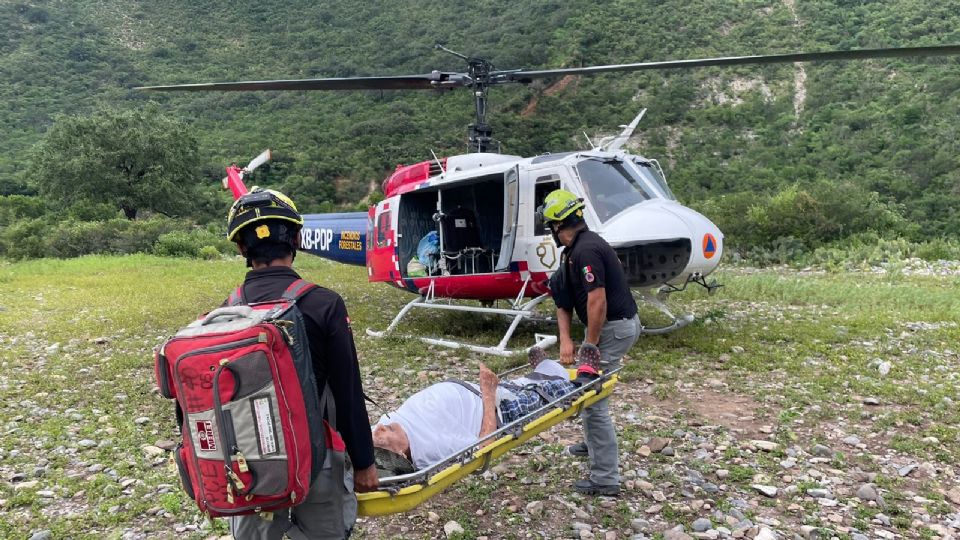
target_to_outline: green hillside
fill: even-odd
[[[355,206],[397,164],[461,152],[472,110],[470,93],[399,92],[150,94],[131,90],[134,86],[211,81],[418,73],[464,69],[458,59],[431,49],[437,40],[458,51],[488,58],[499,68],[553,67],[799,51],[960,43],[960,16],[953,3],[943,0],[777,2],[757,0],[723,3],[695,1],[439,2],[249,2],[90,0],[0,3],[0,69],[2,73],[0,121],[7,150],[0,159],[0,194],[36,193],[27,176],[30,149],[61,114],[96,114],[99,110],[139,108],[155,100],[163,112],[191,123],[203,164],[196,181],[213,183],[228,162],[246,160],[268,147],[275,151],[275,164],[258,180],[288,189],[308,212]],[[493,90],[491,116],[502,151],[524,155],[583,147],[583,130],[592,136],[615,130],[644,106],[650,109],[633,141],[637,152],[662,160],[674,190],[684,202],[708,213],[737,244],[758,245],[789,236],[808,247],[868,231],[920,240],[953,235],[959,228],[960,174],[957,169],[960,71],[958,60],[941,58],[670,71],[596,76]]]

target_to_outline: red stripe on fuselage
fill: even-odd
[[[523,287],[524,282],[520,272],[501,272],[503,273],[468,275],[442,276],[405,279],[407,283],[413,282],[415,292],[426,294],[431,282],[434,282],[434,295],[440,297],[462,299],[490,300],[515,298]],[[525,297],[533,297],[548,292],[547,283],[548,275],[543,272],[534,272],[529,274],[531,281],[525,292]],[[409,290],[399,286],[394,282],[390,282],[395,286]]]

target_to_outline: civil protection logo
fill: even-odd
[[[717,250],[717,242],[715,237],[711,233],[706,233],[703,238],[702,244],[702,248],[703,254],[706,259],[710,259],[716,254]]]

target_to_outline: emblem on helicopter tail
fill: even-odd
[[[703,238],[703,254],[706,259],[710,259],[716,254],[717,248],[717,242],[714,236],[710,233],[706,233]]]
[[[554,244],[548,239],[541,242],[536,248],[536,254],[538,257],[541,264],[547,268],[553,268],[556,263],[556,250]]]

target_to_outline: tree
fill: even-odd
[[[40,194],[51,202],[66,207],[83,202],[116,204],[128,219],[134,220],[140,210],[150,210],[168,215],[181,216],[189,213],[192,196],[199,173],[199,157],[196,138],[184,121],[163,115],[152,103],[143,110],[131,111],[104,110],[89,116],[59,116],[41,142],[33,148],[28,173],[39,188]]]

